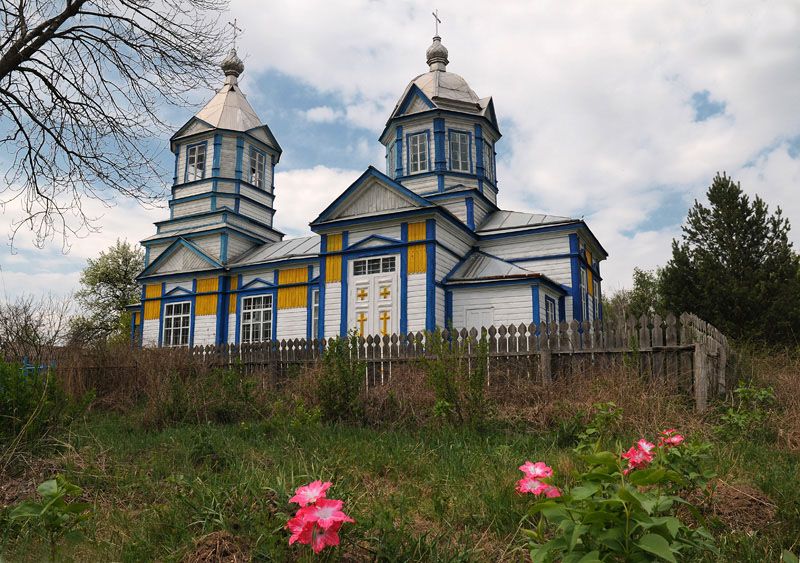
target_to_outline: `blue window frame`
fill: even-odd
[[[558,320],[557,315],[556,303],[554,299],[548,296],[545,296],[545,322],[548,323],[555,322]]]
[[[272,294],[262,294],[258,295],[246,296],[241,298],[240,319],[240,343],[254,343],[272,340],[273,311],[273,298]]]
[[[204,179],[205,175],[207,150],[207,141],[202,141],[204,142],[189,145],[187,146],[184,181],[189,182]]]
[[[451,129],[449,132],[449,165],[451,171],[465,172],[469,173],[472,169],[471,138],[471,134],[465,131],[455,130]]]
[[[430,171],[430,130],[407,135],[407,164],[408,174],[412,174],[426,172]]]

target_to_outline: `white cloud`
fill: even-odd
[[[345,115],[343,111],[336,110],[329,106],[319,106],[304,111],[303,114],[308,121],[316,123],[332,123],[341,120]]]
[[[678,226],[653,230],[648,225],[666,200],[700,197],[718,170],[728,170],[749,192],[758,191],[773,207],[779,203],[796,225],[794,240],[800,241],[800,203],[797,194],[798,164],[782,150],[758,157],[765,147],[800,133],[800,78],[796,31],[800,21],[800,4],[793,1],[720,0],[676,3],[669,0],[606,4],[588,1],[502,2],[489,5],[478,0],[450,0],[438,5],[444,21],[440,31],[451,55],[448,70],[464,75],[479,96],[493,95],[506,137],[499,143],[501,206],[586,217],[612,256],[604,267],[606,278],[627,285],[634,265],[664,264],[669,255],[669,238],[679,232]],[[268,11],[256,0],[233,0],[233,15],[247,16],[253,30],[264,26],[270,33],[244,33],[243,48],[254,56],[249,72],[275,68],[334,96],[346,109],[346,122],[379,133],[407,82],[426,69],[424,53],[433,35],[429,4],[421,1],[383,2],[356,0],[335,3],[311,0],[272,5]],[[725,114],[695,123],[691,94],[708,89],[711,99],[727,104]]]

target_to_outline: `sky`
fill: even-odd
[[[497,145],[500,208],[584,218],[611,256],[601,266],[606,292],[629,286],[634,266],[649,269],[665,264],[690,204],[704,194],[716,172],[727,171],[749,194],[760,194],[773,209],[779,205],[793,224],[792,241],[800,247],[800,2],[727,0],[667,1],[454,1],[368,0],[265,2],[258,0],[233,0],[224,21],[236,18],[243,29],[237,48],[246,65],[239,84],[261,119],[270,126],[284,150],[276,175],[276,227],[291,236],[308,233],[308,223],[371,164],[383,170],[385,153],[377,138],[407,82],[426,70],[425,53],[435,29],[431,11],[437,7],[441,18],[440,35],[449,52],[449,71],[461,74],[480,97],[493,96],[503,138]],[[15,249],[0,246],[0,279],[5,296],[47,291],[65,293],[75,289],[85,261],[121,238],[135,242],[155,232],[151,222],[168,217],[167,204],[150,210],[119,200],[114,207],[87,204],[102,231],[72,241],[66,254],[59,238],[36,250],[24,231],[15,241]],[[0,216],[0,237],[16,216],[11,205]],[[199,106],[174,116],[175,130],[198,110]],[[164,179],[171,180],[171,163],[164,159]],[[197,100],[210,99],[211,91],[198,93]]]

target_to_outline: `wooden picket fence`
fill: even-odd
[[[567,378],[585,370],[623,364],[636,367],[641,373],[658,379],[676,378],[684,389],[693,395],[696,408],[703,412],[712,396],[725,393],[730,386],[732,375],[732,353],[726,337],[713,326],[692,314],[643,317],[616,324],[609,321],[527,324],[492,327],[481,329],[442,331],[441,338],[466,356],[468,362],[477,361],[479,340],[485,337],[488,350],[486,357],[487,386],[501,385],[520,378],[535,379],[545,384],[559,378]],[[298,370],[315,366],[321,359],[327,344],[325,340],[290,339],[255,344],[200,346],[188,350],[188,354],[202,365],[240,370],[246,373],[261,373],[278,383]],[[426,333],[380,335],[355,338],[351,352],[365,363],[365,383],[368,387],[386,384],[399,366],[432,356]]]

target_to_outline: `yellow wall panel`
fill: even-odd
[[[426,222],[418,222],[416,223],[408,223],[408,241],[426,240]]]
[[[198,295],[196,298],[196,316],[212,315],[216,315],[218,282],[218,278],[206,278],[202,279],[198,279],[196,285],[197,294],[213,292],[211,295]]]
[[[304,283],[308,281],[308,267],[301,267],[282,270],[279,271],[278,280],[279,284],[278,293],[278,309],[301,308],[307,307],[307,287],[303,285],[292,287],[281,288],[280,285],[289,284]]]
[[[147,299],[144,304],[144,320],[150,320],[159,319],[160,315],[160,310],[161,300],[156,298],[161,297],[161,284],[151,284],[145,286],[145,298]]]
[[[229,314],[235,314],[237,305],[237,295],[233,293],[229,297]],[[233,291],[238,288],[238,276],[232,276],[230,282],[230,290]]]
[[[326,274],[325,279],[326,283],[339,282],[341,281],[342,258],[340,254],[335,256],[328,256],[326,259]],[[342,234],[329,234],[327,237],[327,251],[338,251],[342,250],[343,242]]]
[[[426,273],[427,261],[426,247],[425,244],[420,244],[416,245],[413,245],[408,248],[408,274],[422,273]]]

